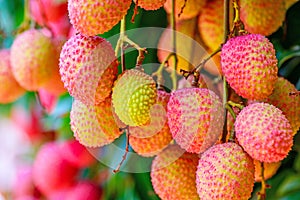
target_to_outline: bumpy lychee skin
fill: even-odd
[[[274,162],[270,163],[263,163],[264,167],[264,180],[267,180],[274,176],[281,165],[281,162]],[[262,181],[261,170],[262,170],[261,166],[261,162],[260,162],[257,160],[252,160],[254,161],[255,171],[255,182],[260,182]]]
[[[55,191],[70,187],[74,183],[75,179],[78,169],[70,163],[63,158],[62,153],[57,143],[45,143],[40,149],[35,159],[33,166],[33,180],[35,184],[38,188],[43,194],[48,195],[54,191]]]
[[[277,76],[278,69],[277,66],[277,61],[274,48],[271,42],[264,36],[257,34],[246,34],[248,35],[238,36],[230,39],[223,45],[221,53],[221,63],[222,71],[231,87],[234,89],[237,94],[245,98],[253,100],[261,100],[271,95],[278,77]]]
[[[21,87],[15,79],[12,73],[12,70],[10,62],[10,50],[8,49],[3,49],[1,50],[0,51],[0,80],[1,84],[0,97],[0,103],[9,103],[14,101],[24,94],[25,90]]]
[[[276,82],[274,90],[272,94],[266,99],[264,101],[273,105],[280,109],[287,118],[289,121],[292,127],[293,131],[293,135],[295,135],[299,129],[300,127],[300,96],[294,95],[290,95],[290,93],[297,92],[297,90],[294,85],[287,80],[280,76]]]
[[[170,146],[157,155],[154,159],[152,163],[151,172],[151,180],[154,190],[162,200],[179,199],[184,199],[199,200],[196,188],[196,171],[199,158],[197,154],[187,153],[177,145],[170,145]]]
[[[12,71],[16,79],[21,86],[26,89],[32,91],[36,91],[47,82],[50,78],[52,76],[56,60],[55,59],[55,48],[50,38],[43,34],[41,30],[31,29],[18,35],[14,41],[11,48],[11,61]]]
[[[184,149],[192,153],[201,153],[214,144],[222,133],[222,129],[224,122],[223,106],[218,96],[213,92],[207,89],[201,88],[187,88],[179,90],[172,93],[168,104],[167,111],[168,123],[173,137],[178,144]]]
[[[71,23],[76,30],[81,33],[88,36],[92,36],[103,33],[108,31],[120,21],[126,14],[131,4],[132,0],[115,1],[111,1],[99,0],[101,1],[93,0],[89,1],[81,0],[68,0],[68,7],[69,15]]]
[[[138,0],[138,6],[139,6],[144,9],[147,10],[156,10],[162,7],[166,1],[167,0]],[[137,0],[134,0],[135,4]]]
[[[118,64],[112,47],[110,43],[104,39],[98,36],[88,37],[81,34],[78,34],[71,37],[63,46],[60,56],[60,64],[59,62],[61,78],[70,95],[86,104],[98,104],[110,95],[113,84],[117,76],[117,66]]]
[[[196,178],[197,190],[201,200],[247,200],[251,197],[251,193],[253,189],[254,183],[254,166],[252,158],[236,143],[222,143],[214,146],[210,148],[201,155],[198,166],[196,174]]]
[[[284,115],[281,110],[270,104],[264,103],[253,103],[244,108],[238,115],[234,125],[237,139],[239,143],[250,156],[254,159],[258,160],[262,162],[277,162],[283,160],[288,154],[293,144],[293,137],[291,125]]]
[[[176,0],[175,3],[175,16],[177,20],[181,20],[190,19],[196,16],[200,13],[206,2],[206,0],[190,0],[185,2],[185,0]],[[164,6],[165,9],[168,14],[171,14],[172,10],[172,0],[167,0]],[[185,3],[185,5],[184,9],[183,7],[184,5]],[[180,13],[180,16],[177,15]]]
[[[112,101],[115,112],[121,121],[126,124],[130,126],[137,126],[144,125],[150,121],[150,111],[151,107],[156,101],[157,94],[155,84],[155,82],[152,77],[145,73],[140,70],[135,69],[131,69],[124,72],[117,80],[113,88]]]
[[[170,94],[161,90],[157,90],[157,100],[155,105],[153,105],[150,111],[151,120],[149,124],[142,126],[133,127],[129,127],[130,133],[129,143],[135,152],[142,156],[148,157],[156,155],[171,143],[172,137],[167,121],[166,111],[167,109],[167,104],[170,98]]]
[[[100,147],[109,144],[119,137],[122,133],[116,123],[113,115],[113,111],[111,107],[111,98],[109,97],[98,105],[87,105],[77,100],[73,101],[71,112],[70,111],[71,128],[74,133],[74,137],[83,145],[89,147]]]
[[[261,34],[266,36],[271,34],[275,32],[282,24],[285,18],[285,5],[284,0],[240,0],[239,4],[240,6],[240,17],[243,22],[245,26],[245,29],[251,33],[256,34]]]

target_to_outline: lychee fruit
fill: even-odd
[[[117,126],[111,105],[111,98],[109,97],[102,102],[98,105],[87,105],[77,100],[73,102],[70,114],[70,120],[71,128],[74,133],[74,137],[83,145],[87,147],[100,147],[109,144],[121,135],[122,132],[120,131],[118,126]]]
[[[117,76],[118,68],[117,70],[118,63],[113,49],[110,43],[104,39],[98,36],[87,37],[81,34],[76,34],[69,39],[63,46],[60,56],[60,62],[59,62],[61,78],[70,95],[86,104],[98,104],[111,94],[113,84]]]
[[[162,7],[166,1],[167,0],[138,0],[138,6],[139,6],[144,9],[147,10],[156,10]],[[137,0],[134,0],[135,3],[137,3]]]
[[[187,0],[189,1],[181,0],[176,0],[175,3],[175,13],[176,20],[181,20],[190,19],[197,16],[199,14],[206,3],[206,0]],[[165,4],[164,3],[164,8],[168,14],[171,14],[172,10],[172,0],[167,0]],[[180,13],[180,17],[179,15]]]
[[[216,50],[220,47],[224,40],[224,4],[223,0],[211,0],[206,3],[201,12],[198,18],[198,29],[200,33],[201,37],[206,45],[211,51],[215,51]],[[232,19],[232,12],[230,12],[230,19]],[[232,7],[230,7],[230,11],[232,11]]]
[[[286,12],[284,0],[239,0],[240,10],[240,17],[244,24],[246,30],[254,34],[259,34],[267,36],[275,32],[282,24],[285,18],[285,14]]]
[[[89,1],[81,0],[68,0],[68,7],[69,15],[71,23],[76,30],[81,33],[88,36],[92,36],[103,33],[108,31],[120,21],[126,15],[127,11],[130,7],[132,0],[114,1],[108,1],[102,0],[98,1],[94,0]]]
[[[195,34],[197,31],[196,23],[197,24],[196,18],[188,20],[183,20],[176,23],[176,45],[177,63],[176,70],[178,74],[182,74],[180,70],[190,71],[200,63],[206,51],[203,47],[203,44],[198,34]],[[173,46],[172,40],[173,30],[169,28],[165,29],[160,37],[157,47],[157,54],[159,62],[164,62],[168,55],[173,51]],[[174,67],[174,59],[170,58],[168,61],[168,66],[166,69],[169,71],[173,71]]]
[[[168,103],[167,110],[168,123],[173,137],[178,144],[184,149],[192,153],[201,153],[214,144],[222,133],[224,121],[224,110],[219,97],[213,92],[204,88],[185,88],[173,92]]]
[[[199,199],[196,188],[196,174],[197,166],[199,158],[197,154],[187,153],[177,145],[171,145],[164,150],[155,157],[152,163],[151,172],[150,171],[151,181],[155,192],[162,200],[177,199],[188,199],[197,200]]]
[[[61,77],[59,71],[59,61],[60,53],[62,49],[62,47],[66,41],[64,37],[60,37],[52,39],[52,43],[53,41],[55,48],[56,46],[55,61],[55,65],[52,67],[54,68],[52,76],[51,75],[50,80],[45,83],[41,88],[42,89],[56,96],[62,95],[63,93],[67,92],[66,88],[64,87],[64,83],[62,82]]]
[[[253,103],[244,108],[238,115],[234,124],[235,131],[238,142],[251,157],[262,162],[277,162],[283,160],[288,154],[293,144],[293,134],[291,126],[289,122],[282,112],[281,110],[270,104],[266,103]]]
[[[148,157],[156,155],[162,150],[169,145],[172,139],[172,136],[167,122],[167,118],[166,114],[167,104],[171,94],[161,90],[157,90],[157,100],[155,105],[153,105],[150,111],[150,116],[151,120],[149,124],[143,126],[129,127],[130,135],[129,141],[130,145],[136,153],[142,156]]]
[[[10,57],[12,69],[13,74],[20,85],[24,88],[30,91],[36,91],[48,81],[49,81],[53,73],[55,64],[57,64],[55,57],[56,50],[52,42],[51,38],[43,34],[41,30],[34,29],[30,29],[18,35],[14,41],[11,47],[11,57]]]
[[[203,153],[200,158],[196,174],[196,179],[197,189],[199,196],[201,200],[225,200],[247,200],[251,197],[251,193],[253,189],[254,183],[254,166],[252,158],[236,143],[224,143],[213,146]]]
[[[63,153],[63,157],[68,161],[79,168],[88,167],[95,163],[96,162],[96,158],[88,151],[86,147],[81,144],[76,140],[69,140],[62,143],[61,148]]]
[[[60,1],[54,0],[30,0],[29,3],[30,10],[31,14],[31,16],[38,24],[43,25],[44,25],[51,21],[51,22],[55,22],[59,20],[62,17],[67,14],[67,0],[58,0]]]
[[[297,90],[295,86],[283,77],[279,77],[275,84],[275,87],[272,94],[266,99],[265,98],[264,102],[269,103],[275,106],[280,109],[289,121],[293,130],[293,135],[295,135],[299,129],[300,127],[300,96],[294,95],[290,95],[290,93],[297,92]]]
[[[274,162],[270,163],[263,163],[264,169],[264,180],[267,180],[274,176],[281,165],[281,162]],[[260,162],[257,160],[252,160],[254,161],[255,171],[255,182],[260,182],[262,181],[261,172],[262,168],[261,167],[261,162]]]
[[[9,103],[14,101],[20,97],[25,93],[25,91],[19,84],[15,79],[12,72],[12,69],[10,61],[10,50],[8,49],[1,49],[0,52],[0,80],[2,87],[1,85],[0,96],[0,103],[4,104],[5,103]]]
[[[278,69],[277,66],[277,61],[274,48],[271,42],[264,36],[257,34],[248,34],[246,35],[238,36],[230,39],[223,45],[221,53],[221,63],[222,71],[228,83],[237,94],[245,98],[252,100],[261,100],[266,98],[271,95],[278,77],[277,76]]]
[[[62,153],[57,143],[52,142],[45,144],[40,148],[34,161],[33,168],[33,180],[38,189],[44,194],[47,195],[54,191],[69,187],[74,183],[78,170],[76,167],[63,158]]]
[[[115,112],[121,121],[127,125],[132,126],[137,126],[144,125],[150,122],[150,109],[152,105],[156,102],[157,93],[156,89],[155,82],[151,76],[145,73],[140,70],[135,69],[131,69],[125,71],[117,80],[114,85],[112,95],[112,101]]]
[[[80,181],[68,191],[68,193],[65,198],[65,200],[84,200],[82,199],[91,200],[97,200],[101,199],[103,193],[100,187],[93,182],[91,181]]]

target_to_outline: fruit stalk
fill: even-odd
[[[223,38],[224,40],[223,44],[225,44],[228,38],[229,32],[229,19],[230,21],[229,12],[229,6],[230,0],[224,0],[224,34]],[[228,99],[228,87],[226,79],[224,75],[222,76],[223,80],[223,104],[224,108],[226,107]],[[221,140],[224,144],[226,142],[227,132],[227,108],[224,113],[224,124],[222,136]]]
[[[171,74],[171,78],[173,85],[172,91],[173,89],[173,91],[177,89],[177,81],[176,72],[178,60],[176,50],[176,24],[175,7],[175,1],[177,0],[172,0],[172,4],[171,21],[171,29],[173,30],[172,33],[172,41],[173,47],[172,51],[174,55],[173,57],[174,59],[174,69]]]
[[[129,152],[129,134],[130,136],[129,130],[129,126],[127,126],[123,129],[126,131],[126,142],[125,151],[122,157],[122,159],[118,165],[116,169],[113,170],[113,173],[115,173],[119,172],[122,165],[125,160],[126,160],[128,152]]]
[[[264,163],[262,162],[260,163],[261,167],[261,189],[259,193],[258,194],[258,200],[265,200],[266,198],[266,187],[267,189],[266,182],[264,176]]]

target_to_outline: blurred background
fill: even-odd
[[[38,151],[43,144],[55,141],[60,142],[60,148],[64,148],[65,143],[72,141],[73,135],[69,125],[70,121],[69,114],[73,99],[66,93],[56,98],[48,98],[44,100],[34,92],[28,92],[14,102],[7,104],[0,104],[0,200],[5,199],[46,199],[32,183],[31,169]],[[103,199],[126,200],[150,200],[159,199],[154,193],[150,180],[149,173],[129,173],[121,172],[114,174],[111,168],[85,155],[86,163],[80,165],[76,172],[77,180],[88,182],[94,185],[98,193],[102,193]],[[300,91],[300,1],[289,8],[286,14],[286,18],[281,28],[273,34],[268,37],[275,47],[278,60],[279,74],[287,79]],[[274,200],[300,200],[300,136],[299,132],[295,137],[293,149],[287,158],[283,160],[275,176],[266,182],[272,187],[267,190],[267,199]],[[17,32],[18,27],[24,22],[24,0],[0,0],[0,48],[10,48]],[[139,8],[133,24],[130,20],[134,9],[134,2],[126,18],[126,28],[131,29],[142,27],[168,27],[167,15],[163,8],[156,11],[146,11]],[[66,15],[56,23],[46,25],[54,30],[55,34],[69,36],[70,26]],[[144,62],[149,63],[157,63],[156,49],[149,49]],[[135,66],[137,52],[133,51],[126,55],[126,66]],[[119,24],[110,31],[100,36],[107,38],[119,33]],[[125,145],[125,138],[123,135],[114,143],[123,149]],[[256,183],[252,198],[256,200],[256,193],[260,188],[260,184]],[[53,199],[64,199],[63,192],[54,195]],[[0,90],[2,86],[0,82]]]

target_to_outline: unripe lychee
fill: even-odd
[[[162,7],[166,1],[167,0],[138,0],[138,7],[139,6],[144,9],[147,10],[156,10]],[[137,0],[134,0],[134,1],[136,4]]]
[[[162,200],[181,199],[197,200],[199,199],[196,188],[196,171],[199,158],[197,154],[187,153],[177,145],[170,145],[170,146],[157,155],[153,160],[150,174],[151,176],[151,180],[154,190]]]
[[[111,105],[111,98],[109,97],[102,102],[98,105],[87,105],[77,100],[73,101],[71,112],[70,111],[71,128],[74,133],[74,137],[83,145],[89,147],[100,147],[110,143],[120,136],[122,132],[119,129],[115,121],[115,118],[112,112],[113,112]]]
[[[274,48],[271,42],[264,36],[257,34],[248,34],[246,35],[238,36],[230,39],[223,45],[221,53],[221,63],[222,71],[225,76],[228,83],[237,94],[245,98],[253,100],[261,100],[268,97],[272,92],[276,83],[278,70],[277,65],[277,61]]]
[[[125,71],[117,80],[114,85],[113,90],[112,97],[112,101],[115,112],[121,121],[127,125],[132,126],[137,126],[144,125],[150,122],[150,109],[152,105],[156,102],[157,93],[156,91],[155,82],[152,77],[139,70],[135,69],[131,69]]]
[[[70,187],[74,183],[75,179],[78,169],[73,165],[64,159],[61,152],[58,143],[47,143],[42,146],[38,152],[33,165],[33,180],[35,184],[38,188],[43,194],[47,195],[57,190]]]
[[[132,0],[114,1],[108,1],[102,0],[98,1],[94,0],[89,1],[83,0],[68,0],[68,8],[70,20],[75,29],[81,33],[88,36],[92,36],[103,33],[108,31],[120,21],[126,14],[131,4]]]
[[[280,109],[289,121],[293,130],[293,135],[295,135],[299,129],[300,127],[300,95],[290,95],[290,93],[297,92],[297,90],[294,85],[287,80],[281,77],[280,76],[275,84],[275,87],[272,94],[266,99],[264,101],[273,105]]]
[[[271,163],[263,163],[264,169],[264,180],[267,180],[275,175],[277,171],[281,164],[281,162],[273,162]],[[261,167],[261,162],[260,162],[257,160],[253,160],[255,168],[255,182],[260,182],[262,181],[261,172],[262,168]]]
[[[203,47],[204,46],[198,34],[194,34],[197,32],[196,22],[197,24],[196,18],[188,20],[183,20],[176,23],[176,33],[175,31],[176,39],[176,45],[177,63],[177,67],[176,71],[180,74],[183,74],[179,71],[182,69],[186,71],[190,71],[200,63],[206,51]],[[159,62],[164,62],[168,55],[174,50],[172,40],[173,30],[169,28],[165,29],[160,37],[157,47],[157,54]],[[174,67],[174,58],[170,58],[168,61],[168,66],[166,69],[169,71],[173,71]]]
[[[254,166],[252,158],[236,143],[224,143],[213,146],[203,153],[199,161],[198,168],[196,174],[196,178],[197,190],[201,200],[247,200],[251,197],[251,193],[253,189],[254,183]]]
[[[189,1],[181,0],[176,0],[175,3],[175,12],[174,14],[177,20],[179,20],[190,19],[196,16],[200,13],[206,2],[206,0],[187,0]],[[168,14],[171,14],[172,10],[172,0],[167,0],[164,6],[165,9]],[[179,17],[179,13],[181,13],[180,15]]]
[[[157,99],[156,104],[153,105],[150,111],[150,116],[151,120],[149,124],[142,126],[133,127],[129,127],[130,135],[129,142],[134,151],[140,155],[147,157],[156,155],[162,150],[170,144],[172,137],[167,121],[166,111],[168,102],[171,94],[161,90],[157,90]]]
[[[1,84],[0,95],[0,103],[9,103],[14,101],[20,97],[25,93],[25,91],[19,84],[15,79],[12,72],[12,69],[10,61],[10,50],[8,49],[1,49],[0,52],[0,80]]]
[[[55,48],[52,42],[51,38],[43,34],[41,30],[31,29],[18,35],[14,41],[11,48],[11,55],[10,59],[11,61],[12,71],[16,79],[21,86],[27,90],[36,91],[48,81],[52,75],[54,70],[53,65],[54,67],[56,62],[55,57]]]
[[[88,167],[96,162],[96,160],[94,156],[86,149],[87,148],[78,142],[79,141],[74,140],[70,140],[62,143],[61,148],[62,153],[63,151],[63,157],[68,161],[79,168]]]
[[[178,144],[184,149],[192,153],[201,153],[214,144],[218,139],[222,132],[224,121],[224,112],[222,104],[219,97],[213,92],[207,89],[201,88],[187,88],[179,90],[173,92],[168,103],[167,110],[168,123],[173,137]]]
[[[275,32],[282,24],[285,18],[285,12],[286,12],[284,0],[240,0],[239,4],[240,6],[240,17],[244,24],[246,30],[254,34],[261,34],[266,36],[271,34]]]
[[[113,84],[117,76],[117,67],[118,63],[111,44],[103,38],[97,36],[89,37],[79,34],[78,34],[71,37],[63,46],[60,56],[60,72],[62,80],[70,95],[86,104],[98,104],[110,95]]]
[[[238,115],[234,125],[237,139],[239,143],[244,149],[252,158],[260,161],[261,162],[277,162],[283,160],[288,154],[293,144],[293,137],[291,125],[284,115],[281,110],[270,104],[264,103],[253,103],[244,108]]]

